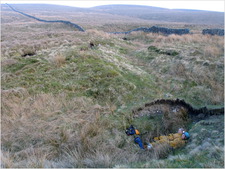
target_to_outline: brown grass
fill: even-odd
[[[1,151],[1,167],[8,168],[13,168],[14,165],[13,158],[10,154],[11,153],[4,151],[6,152]]]
[[[66,60],[66,56],[62,55],[64,54],[58,53],[56,54],[55,54],[49,58],[50,61],[58,67],[60,67],[65,64]]]
[[[214,57],[216,57],[221,56],[223,51],[222,52],[223,49],[219,47],[213,45],[209,45],[205,47],[204,52],[204,56],[207,58],[214,59]]]
[[[156,145],[155,149],[154,147],[154,155],[156,158],[157,159],[162,159],[167,158],[170,152],[171,152],[171,148],[169,144],[168,143],[165,143],[161,144]]]
[[[37,160],[41,160],[39,157],[45,158],[49,160],[56,158],[71,146],[74,147],[78,144],[82,145],[82,152],[85,151],[85,145],[87,150],[90,148],[87,139],[95,136],[102,132],[104,123],[98,124],[96,120],[99,118],[99,114],[103,113],[105,109],[100,106],[94,106],[90,99],[82,98],[77,98],[67,101],[65,95],[54,96],[50,94],[41,94],[34,97],[27,96],[23,98],[12,93],[13,91],[4,92],[4,90],[2,100],[2,148],[10,150],[10,154],[5,156],[6,160],[2,161],[6,161],[4,165],[8,165],[10,162],[10,155],[16,155],[12,158],[25,159],[29,161],[33,161],[28,158],[37,158],[35,165]],[[97,146],[97,142],[91,142],[94,143],[94,147]],[[35,154],[30,155],[30,149]],[[33,167],[32,162],[28,167]],[[43,163],[39,161],[41,165]]]
[[[178,52],[180,54],[176,57],[160,56],[155,59],[152,65],[157,64],[163,70],[163,74],[155,74],[161,79],[167,78],[169,82],[173,79],[176,79],[182,82],[186,80],[196,86],[196,88],[193,85],[193,90],[192,89],[188,92],[196,95],[200,98],[205,101],[209,104],[219,104],[223,103],[224,92],[223,77],[224,41],[224,37],[196,34],[192,34],[188,35],[181,35],[183,36],[175,35],[163,36],[161,35],[155,38],[155,41],[151,44],[160,49],[172,49]],[[182,93],[183,84],[175,84],[171,90],[170,85],[164,83],[160,83],[160,79],[159,81],[161,87],[162,85],[164,89],[170,90],[177,92],[180,90]],[[198,94],[191,92],[194,90],[199,90]],[[153,69],[152,72],[161,71]]]
[[[212,45],[220,49],[223,49],[223,43],[224,45],[223,39],[224,41],[223,37],[218,36],[214,36],[198,34],[193,34],[181,35],[177,35],[171,34],[173,35],[166,36],[160,35],[155,38],[154,42],[157,47],[157,45],[164,46],[170,46],[172,45],[181,43],[182,44],[190,44],[199,43],[207,45]]]
[[[148,154],[137,154],[139,147],[133,143],[132,138],[126,136],[123,131],[119,131],[108,119],[103,117],[112,113],[114,106],[108,107],[103,107],[99,105],[95,105],[91,100],[84,97],[68,100],[66,95],[62,94],[58,95],[46,94],[41,94],[34,96],[30,96],[25,89],[16,91],[12,90],[2,92],[2,157],[2,167],[26,167],[30,168],[55,167],[111,167],[119,163],[127,164],[140,158],[146,160],[152,158],[161,158],[165,152],[160,147],[160,152],[157,148],[154,152],[146,152]],[[154,153],[158,155],[154,157]]]
[[[172,72],[174,76],[185,77],[186,77],[186,68],[184,64],[180,62],[176,63],[175,62],[172,68]]]

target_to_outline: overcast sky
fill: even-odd
[[[102,5],[113,4],[129,4],[144,5],[174,9],[195,9],[202,10],[217,11],[224,12],[224,0],[216,0],[204,1],[188,0],[184,1],[180,0],[175,1],[165,0],[138,0],[140,1],[130,0],[123,1],[115,0],[113,1],[107,0],[66,0],[62,1],[58,0],[43,0],[35,1],[37,0],[23,1],[18,1],[20,0],[14,1],[8,0],[4,0],[0,2],[3,3],[7,3],[11,4],[16,3],[38,3],[53,4],[70,6],[81,7],[90,7]]]

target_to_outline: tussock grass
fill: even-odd
[[[215,43],[222,47],[221,45],[223,44],[223,37],[217,36],[203,35],[199,34],[195,34],[179,35],[171,34],[173,35],[166,36],[160,35],[156,37],[154,42],[157,43],[165,44],[166,43],[168,45],[167,43],[199,43]]]
[[[89,37],[94,37],[94,36],[105,39],[110,39],[111,37],[115,37],[115,35],[107,33],[107,32],[102,31],[95,29],[89,29],[91,30],[87,30],[87,33]]]
[[[147,36],[141,39],[134,41],[142,44],[147,42],[147,40],[151,38],[154,40],[147,45],[140,45],[136,51],[131,55],[134,62],[148,72],[155,75],[157,80],[156,80],[160,87],[158,90],[158,97],[163,98],[169,93],[170,96],[184,98],[191,103],[197,106],[202,103],[213,104],[223,104],[223,95],[224,91],[222,88],[224,87],[223,82],[224,77],[223,72],[223,68],[224,38],[217,36],[206,36],[198,34],[193,34],[178,36],[180,35],[170,35],[168,36],[148,34],[148,38]],[[176,55],[172,55],[172,51],[176,53]],[[191,92],[199,90],[199,93]]]
[[[9,155],[11,154],[8,152],[2,152],[1,150],[1,167],[8,168],[12,168],[14,166],[13,157]]]
[[[221,55],[222,55],[223,49],[219,48],[216,46],[208,45],[210,46],[206,46],[204,50],[204,56],[207,58],[217,57]],[[210,60],[212,60],[211,58]]]
[[[57,54],[49,58],[50,61],[54,64],[59,67],[66,63],[66,57],[59,53],[60,54]]]
[[[170,148],[169,144],[161,144],[157,145],[154,149],[154,154],[156,158],[156,159],[160,159],[167,158],[169,154],[171,151],[171,146]]]
[[[13,95],[6,97],[3,93],[2,108],[2,145],[3,151],[7,149],[10,150],[10,154],[5,155],[6,160],[3,160],[4,165],[10,165],[10,158],[23,160],[27,159],[28,163],[26,167],[43,167],[44,160],[52,160],[62,155],[67,150],[73,147],[81,146],[80,149],[84,152],[90,149],[91,151],[98,145],[98,141],[93,143],[93,140],[86,140],[96,136],[97,135],[99,136],[103,129],[105,128],[104,123],[96,123],[98,120],[101,113],[107,113],[107,109],[98,105],[94,106],[91,100],[86,98],[76,98],[72,100],[67,100],[65,95],[54,96],[50,94],[41,94],[34,97],[28,96],[22,100],[19,96]],[[14,154],[14,156],[10,155]]]

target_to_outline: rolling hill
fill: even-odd
[[[224,12],[216,12],[196,10],[174,9],[170,9],[155,7],[148,6],[130,5],[106,5],[89,8],[81,8],[65,6],[56,5],[38,4],[33,5],[29,4],[12,4],[12,6],[19,10],[26,13],[35,14],[35,13],[52,16],[56,14],[60,15],[60,13],[80,14],[81,13],[84,15],[93,15],[94,18],[96,14],[102,15],[106,14],[105,15],[109,14],[113,16],[118,18],[131,17],[133,19],[149,20],[153,22],[158,22],[162,23],[164,22],[193,24],[208,25],[215,25],[223,28],[224,22]],[[2,11],[9,10],[3,3],[2,7]]]
[[[194,10],[174,9],[170,9],[154,7],[145,6],[131,5],[107,5],[103,6],[99,6],[91,9],[100,12],[114,14],[124,16],[129,16],[142,19],[159,21],[170,22],[188,23],[197,24],[204,24],[208,25],[209,24],[224,25],[224,13],[222,12],[214,12],[208,11]]]

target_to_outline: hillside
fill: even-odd
[[[2,4],[1,43],[1,167],[18,168],[119,168],[141,167],[150,168],[223,168],[224,162],[224,36],[201,35],[202,28],[217,27],[217,25],[207,25],[147,20],[122,14],[111,14],[98,7],[94,9],[82,9],[60,6],[52,6],[20,5],[14,7],[33,16],[48,20],[62,19],[78,24],[85,28],[86,32],[81,32],[61,23],[44,23],[17,13]],[[165,144],[160,145],[150,150],[142,150],[134,142],[133,136],[127,136],[124,130],[132,124],[136,126],[143,135],[141,136],[144,142],[152,142],[153,138],[176,133],[178,128],[182,127],[189,131],[191,138],[182,147],[175,149]],[[133,32],[129,34],[110,34],[106,31],[124,31],[142,26],[151,26],[154,25],[176,28],[189,28],[193,34],[179,35],[167,35],[139,32]],[[178,99],[182,100],[183,105],[189,105],[188,109],[180,104]],[[191,110],[203,110],[196,114]],[[153,9],[160,11],[167,9]]]
[[[65,6],[58,5],[46,4],[12,4],[12,6],[22,11],[27,12],[38,12],[36,13],[43,11],[54,12],[75,12],[73,11],[80,12],[86,12],[91,11],[88,9],[75,7]],[[0,10],[5,11],[10,11],[6,4],[2,4],[1,7],[2,9]],[[11,4],[10,2],[9,4]]]
[[[104,5],[106,6],[101,6],[93,8],[92,9],[99,12],[106,13],[114,14],[122,16],[127,16],[148,20],[158,21],[169,22],[173,22],[184,23],[193,24],[218,25],[223,26],[224,24],[224,13],[222,12],[212,12],[208,11],[192,10],[174,9],[176,10],[161,8],[144,6],[132,5]]]

